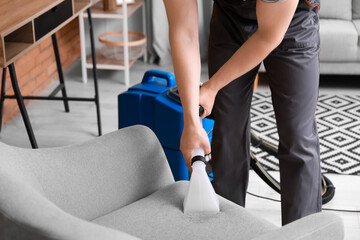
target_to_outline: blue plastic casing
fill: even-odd
[[[183,121],[183,111],[180,101],[169,96],[168,92],[170,88],[176,86],[175,76],[171,73],[155,70],[150,70],[145,73],[141,83],[132,87],[126,92],[119,94],[118,99],[119,128],[140,124],[147,126],[152,129],[158,138],[163,148],[167,158],[175,180],[189,180],[189,173],[182,155],[179,149],[180,145],[180,140],[184,124]],[[214,121],[210,119],[203,119],[203,126],[207,133],[212,131]],[[209,134],[210,142],[213,134]]]

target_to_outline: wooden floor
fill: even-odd
[[[97,137],[96,109],[94,103],[70,102],[70,113],[64,113],[63,102],[43,101],[31,101],[27,108],[33,129],[40,148],[63,146],[85,141]],[[117,129],[117,94],[127,90],[123,83],[124,79],[123,72],[109,71],[99,71],[99,81],[102,125],[104,134]],[[334,183],[336,190],[334,199],[322,207],[337,209],[360,210],[360,176],[351,176],[328,174],[328,178]],[[280,208],[280,203],[262,199],[247,195],[247,209],[279,226],[281,225]],[[30,148],[29,142],[21,116],[19,115],[3,127],[0,137],[0,141],[19,147]],[[88,84],[81,83],[81,73],[79,60],[65,73],[67,91],[69,96],[87,96],[92,97],[94,93],[90,72]],[[334,212],[343,218],[345,225],[346,239],[360,239],[360,213]],[[251,171],[248,192],[272,198],[279,199],[279,195],[266,185],[255,173]],[[333,82],[321,84],[320,93],[338,92],[345,93],[359,93],[359,85],[340,81],[337,84]],[[131,85],[140,82],[145,71],[152,69],[158,69],[172,72],[172,67],[162,67],[137,62],[131,70]],[[267,85],[260,82],[259,91],[267,90]],[[202,73],[202,81],[206,80],[207,73],[206,66]],[[42,94],[50,93],[55,83]],[[278,177],[278,172],[272,172],[273,176]],[[346,85],[340,89],[339,84]]]

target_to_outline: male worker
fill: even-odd
[[[319,145],[315,114],[318,95],[319,69],[318,55],[319,51],[319,24],[318,13],[320,0],[215,0],[212,15],[208,51],[208,62],[210,79],[199,88],[201,62],[199,54],[197,0],[164,0],[169,22],[170,38],[175,73],[184,113],[184,126],[180,147],[189,168],[192,150],[202,146],[206,153],[210,153],[210,144],[205,131],[201,128],[198,117],[199,103],[205,110],[203,117],[212,114],[215,120],[213,133],[212,150],[214,180],[213,185],[217,193],[244,207],[248,181],[250,141],[250,119],[249,115],[254,81],[259,65],[263,61],[268,76],[276,118],[279,137],[278,155],[280,167],[282,218],[283,225],[310,214],[321,211],[321,179],[319,153]]]

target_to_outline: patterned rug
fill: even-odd
[[[316,115],[317,115],[318,129],[320,141],[320,146],[321,166],[323,172],[353,175],[360,175],[360,96],[336,95],[322,94],[319,98]],[[251,112],[251,127],[258,136],[276,145],[278,142],[278,137],[275,118],[272,105],[271,96],[269,92],[255,92],[253,98]],[[258,159],[267,170],[278,170],[278,160],[274,157],[259,149],[252,147],[251,149],[255,154]]]

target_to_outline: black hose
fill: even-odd
[[[281,194],[280,183],[269,174],[267,172],[256,158],[252,152],[249,154],[251,155],[250,164],[253,170],[257,173],[259,177],[273,189],[277,192]],[[269,142],[264,140],[259,137],[251,130],[251,142],[253,146],[259,148],[273,156],[277,157],[277,147]],[[325,176],[321,173],[322,191],[322,204],[328,203],[334,197],[335,193],[335,188],[330,179]]]

